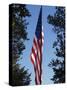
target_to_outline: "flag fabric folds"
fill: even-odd
[[[41,78],[42,76],[42,48],[44,40],[44,34],[42,30],[42,8],[41,6],[40,11],[37,24],[35,34],[33,41],[33,44],[31,54],[31,61],[34,67],[35,75],[35,83],[36,85],[40,85],[42,82]]]

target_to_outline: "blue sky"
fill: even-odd
[[[53,76],[53,72],[51,68],[49,67],[48,66],[48,65],[52,58],[55,58],[54,51],[54,49],[52,47],[53,43],[56,39],[56,35],[55,34],[52,30],[53,27],[49,24],[48,25],[47,18],[47,17],[50,13],[52,16],[55,12],[55,7],[51,6],[43,6],[42,9],[42,22],[43,26],[44,38],[43,53],[42,68],[42,84],[52,84],[53,82],[49,79]],[[26,69],[29,69],[29,71],[27,72],[31,73],[31,78],[32,82],[31,80],[31,85],[35,85],[35,75],[33,66],[30,60],[30,56],[31,50],[33,43],[34,36],[35,34],[36,26],[39,14],[40,8],[40,6],[39,5],[35,6],[37,5],[27,5],[27,7],[31,14],[31,17],[29,18],[27,18],[27,20],[29,23],[29,25],[27,27],[28,37],[30,40],[25,42],[26,49],[23,51],[23,56],[21,57],[24,57],[20,60],[21,66],[25,66]]]

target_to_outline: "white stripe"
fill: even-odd
[[[33,58],[34,64],[35,62],[35,58],[33,52],[31,55],[32,60]]]
[[[34,38],[37,43],[37,40],[36,35]]]
[[[39,76],[40,74],[40,66],[38,62],[38,60],[39,60],[40,63],[40,58],[41,56],[39,47],[36,36],[35,39],[35,40],[37,44],[37,48],[36,48],[38,52],[37,61],[37,66],[38,64],[37,68],[38,66]],[[38,58],[39,58],[39,59],[38,59]]]
[[[35,52],[36,55],[37,53],[37,49],[35,45],[36,44],[33,44],[33,48]]]
[[[42,46],[44,43],[44,39],[42,39]]]
[[[37,81],[39,85],[40,83],[38,75],[38,73],[39,71],[39,76],[40,74],[40,66],[38,62],[38,56],[39,58],[39,62],[40,60],[40,51],[38,45],[37,39],[35,35],[35,38],[34,38],[37,45],[38,46],[34,46],[34,48],[38,51],[37,62],[38,72],[37,73],[37,69],[36,71]]]
[[[38,51],[39,61],[40,59],[40,51],[39,47],[36,36],[35,35],[35,40],[37,45],[36,50]]]
[[[44,37],[44,34],[42,30],[42,37]]]

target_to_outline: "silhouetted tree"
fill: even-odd
[[[56,11],[54,15],[53,16],[49,15],[47,19],[48,19],[48,23],[54,26],[53,30],[56,34],[57,36],[56,40],[53,44],[53,48],[55,48],[55,52],[54,52],[56,56],[56,59],[53,59],[49,64],[50,67],[52,67],[54,73],[53,78],[50,79],[53,81],[55,82],[53,83],[64,83],[65,81],[65,8],[63,7],[56,7]]]
[[[19,4],[12,4],[11,7],[11,13],[13,13],[8,16],[12,17],[12,26],[11,24],[12,30],[12,84],[13,86],[24,85],[29,85],[31,80],[30,77],[31,74],[28,74],[28,70],[24,70],[26,69],[23,67],[20,68],[20,66],[18,62],[21,54],[22,54],[24,49],[25,49],[24,41],[27,40],[28,40],[27,35],[28,34],[26,30],[27,30],[27,27],[28,23],[26,19],[26,18],[31,16],[30,12],[29,11],[26,6],[27,5]]]
[[[29,85],[31,80],[30,79],[31,74],[28,74],[28,70],[25,70],[25,67],[20,68],[19,64],[16,64],[13,69],[13,73],[12,84],[14,86],[18,86],[25,85]]]

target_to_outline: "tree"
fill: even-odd
[[[65,81],[65,8],[63,7],[56,7],[56,11],[54,15],[53,16],[49,15],[48,16],[47,21],[48,19],[48,23],[54,26],[53,30],[56,34],[57,37],[55,42],[53,44],[53,48],[55,48],[55,52],[54,52],[56,56],[56,58],[52,59],[52,60],[49,64],[50,67],[52,67],[54,73],[53,78],[50,79],[53,81],[55,82],[53,83],[64,83]]]
[[[13,72],[12,85],[15,86],[16,86],[29,85],[31,80],[30,79],[31,74],[28,74],[28,70],[25,70],[25,67],[19,68],[20,67],[19,64],[16,64],[14,68],[13,67]]]
[[[26,30],[27,28],[28,23],[26,19],[26,17],[30,17],[31,15],[29,11],[26,6],[27,5],[17,4],[12,4],[11,7],[11,14],[10,12],[9,16],[12,17],[11,29],[12,29],[12,84],[13,86],[22,85],[29,85],[31,80],[30,77],[31,74],[28,74],[28,70],[24,70],[26,69],[24,67],[20,67],[19,63],[18,62],[21,54],[23,54],[23,51],[25,48],[24,42],[27,40],[28,40],[27,35],[28,34]]]

